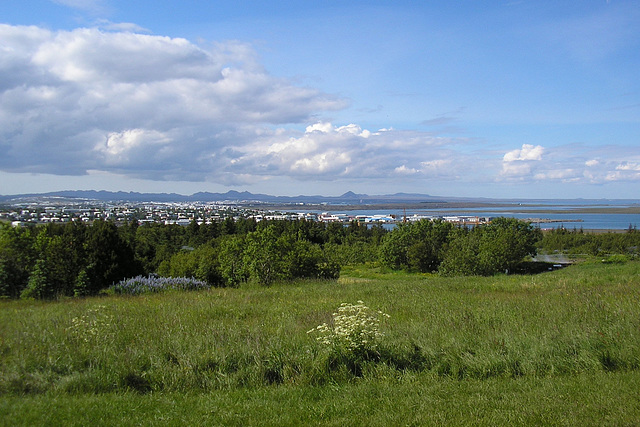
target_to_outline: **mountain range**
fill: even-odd
[[[16,202],[37,199],[64,199],[94,201],[153,202],[221,202],[283,204],[365,204],[398,203],[442,202],[462,199],[456,198],[446,198],[436,197],[424,194],[408,193],[398,193],[387,195],[375,195],[359,194],[349,191],[339,196],[304,195],[294,196],[278,196],[263,194],[256,194],[248,192],[229,191],[225,193],[197,192],[191,195],[185,195],[174,193],[159,193],[119,192],[88,190],[69,190],[44,193],[30,194],[0,195],[0,202]]]

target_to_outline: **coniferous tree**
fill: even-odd
[[[127,277],[132,277],[141,273],[140,269],[135,262],[133,249],[120,237],[116,225],[110,222],[100,220],[94,222],[88,230],[85,246],[87,265],[86,271],[89,277],[90,288],[89,293],[94,294]]]
[[[37,253],[34,248],[34,237],[31,229],[25,228],[14,228],[7,224],[0,223],[0,264],[2,267],[3,282],[0,282],[0,297],[17,298],[26,287],[28,283],[30,272],[37,257]]]

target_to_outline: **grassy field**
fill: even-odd
[[[44,302],[9,301],[0,303],[0,425],[430,425],[640,425],[640,263],[606,264],[593,262],[539,275],[453,278],[385,272],[366,267],[345,270],[338,282],[312,282],[130,297],[106,297]],[[330,320],[339,303],[360,301],[391,316],[379,327],[385,334],[376,353],[360,358],[339,357],[306,331]]]

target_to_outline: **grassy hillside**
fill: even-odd
[[[621,264],[586,263],[536,276],[450,277],[388,273],[367,267],[347,270],[337,282],[298,282],[293,284],[126,297],[104,297],[45,302],[6,301],[0,304],[0,424],[87,424],[90,419],[104,425],[119,423],[179,424],[286,425],[317,423],[329,425],[458,424],[639,424],[640,408],[636,385],[640,382],[640,262]],[[332,314],[341,303],[360,301],[391,316],[379,326],[384,335],[377,350],[361,355],[338,353],[319,342],[308,331],[325,322],[331,323]]]

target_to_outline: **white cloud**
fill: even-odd
[[[533,161],[541,160],[544,152],[544,148],[539,145],[535,146],[528,144],[523,144],[521,149],[517,149],[507,152],[504,156],[503,160],[506,162],[520,161],[524,161],[535,160]]]
[[[640,162],[632,161],[624,161],[617,164],[613,170],[608,170],[606,174],[603,179],[603,181],[608,182],[631,182],[640,181]]]
[[[395,173],[402,174],[412,175],[413,174],[419,173],[419,170],[418,170],[414,168],[409,168],[405,165],[401,165],[401,166],[395,168],[394,171]]]
[[[216,175],[234,156],[235,146],[250,143],[272,125],[308,122],[320,112],[345,108],[345,101],[311,88],[295,86],[288,81],[269,75],[260,64],[254,51],[249,45],[235,41],[216,43],[206,50],[184,39],[120,32],[103,32],[95,28],[53,32],[33,26],[27,27],[0,24],[0,170],[65,174],[85,174],[89,170],[101,170],[153,179],[203,179]]]
[[[563,169],[549,170],[535,174],[534,178],[538,180],[561,180],[565,182],[570,182],[579,180],[582,174],[580,172],[569,168]]]
[[[340,178],[389,180],[396,176],[416,175],[416,178],[434,176],[454,176],[453,169],[472,169],[467,167],[471,160],[468,155],[450,150],[447,146],[460,141],[450,139],[448,143],[444,139],[410,131],[382,130],[374,133],[354,124],[339,127],[325,121],[307,126],[305,132],[286,131],[280,130],[271,134],[262,134],[249,144],[234,146],[234,168],[241,170],[251,170],[255,175],[290,176],[300,179],[332,180]]]
[[[119,33],[90,28],[54,32],[33,26],[25,27],[0,24],[0,171],[67,175],[100,174],[152,180],[205,181],[234,185],[271,180],[285,183],[285,178],[303,181],[373,181],[404,188],[413,182],[417,188],[431,182],[459,181],[481,185],[501,178],[518,182],[582,180],[595,183],[617,180],[638,180],[640,155],[634,146],[618,152],[610,149],[599,152],[576,146],[545,148],[540,145],[523,144],[520,148],[498,152],[479,149],[469,151],[471,140],[439,136],[431,133],[377,126],[373,132],[356,123],[338,125],[322,119],[324,113],[346,108],[347,101],[269,74],[250,45],[236,41],[213,43],[206,49],[183,39],[135,33],[135,26]]]
[[[328,133],[332,131],[333,131],[333,127],[331,123],[327,122],[320,122],[306,127],[306,133],[319,132],[324,133]]]
[[[591,147],[579,144],[568,144],[554,147],[548,151],[531,146],[523,145],[523,149],[511,151],[504,155],[500,177],[507,180],[525,182],[534,182],[600,184],[636,181],[640,179],[640,147],[628,147],[611,145],[604,147]]]
[[[616,170],[625,171],[640,171],[640,163],[636,162],[625,162],[616,166]]]
[[[300,172],[306,174],[322,174],[328,172],[342,172],[351,163],[351,159],[348,154],[334,151],[329,151],[327,152],[297,159],[291,166],[291,172]]]
[[[151,146],[166,145],[172,143],[171,139],[164,134],[153,130],[149,131],[142,129],[132,129],[121,132],[112,132],[107,137],[104,145],[97,146],[96,150],[102,152],[107,158],[107,163],[118,163],[128,158],[128,155],[138,149]]]
[[[535,146],[530,144],[523,144],[521,148],[510,151],[504,154],[503,158],[502,169],[500,176],[503,178],[513,180],[521,180],[531,176],[531,175],[534,170],[534,163],[539,163],[542,159],[545,149],[539,145]],[[536,168],[540,167],[538,164]]]
[[[531,171],[531,166],[526,163],[522,163],[506,162],[503,165],[501,176],[508,178],[522,178],[529,175]]]
[[[423,168],[436,170],[436,169],[440,169],[448,167],[451,165],[452,161],[451,159],[436,159],[438,160],[433,160],[429,161],[421,162],[421,164]]]

